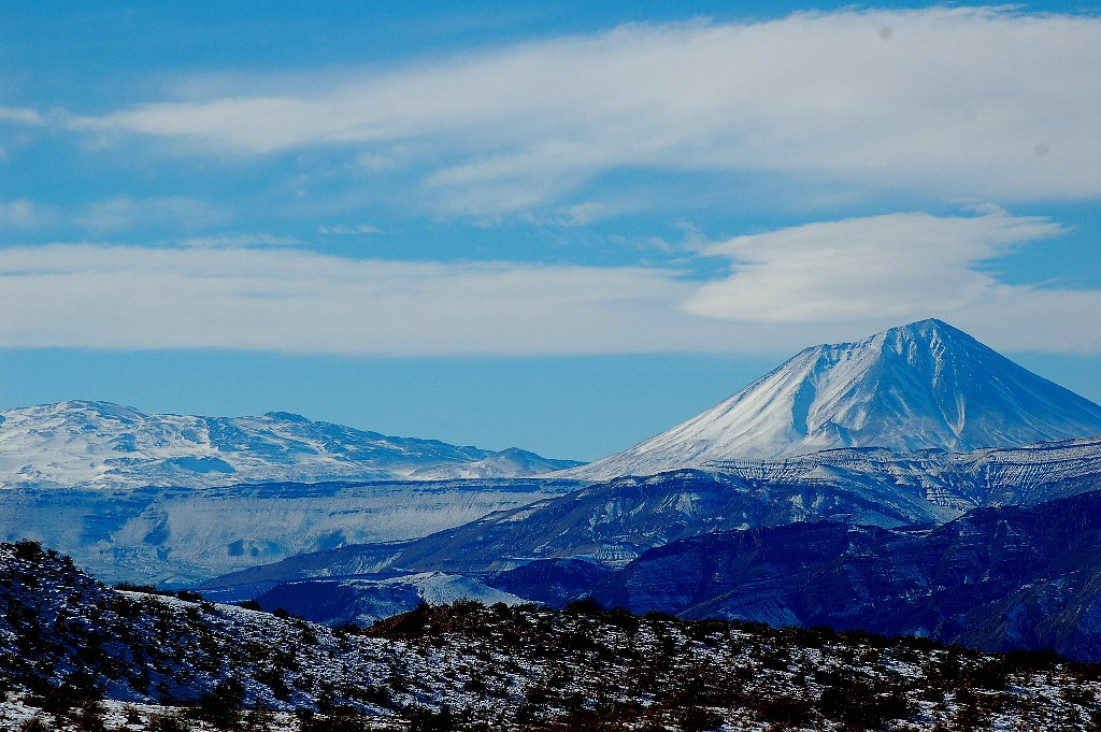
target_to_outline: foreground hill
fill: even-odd
[[[569,477],[591,480],[709,466],[713,461],[774,459],[845,447],[878,447],[902,453],[933,448],[956,452],[992,447],[1001,448],[1101,435],[1101,407],[1027,370],[946,323],[932,319],[886,330],[858,342],[810,347],[713,408],[628,450],[564,473]]]
[[[629,730],[660,729],[689,732],[717,729],[970,729],[980,727],[1032,730],[1098,728],[1099,667],[1066,663],[1049,654],[992,655],[918,640],[893,640],[865,634],[773,629],[718,621],[687,622],[663,615],[637,616],[581,602],[560,611],[470,604],[418,609],[363,630],[336,631],[299,620],[204,602],[110,589],[72,568],[70,561],[26,542],[0,547],[0,653],[0,726],[6,729],[103,729],[105,718],[130,730],[256,729],[313,732],[321,730]]]
[[[123,488],[147,486],[202,487],[265,482],[303,483],[323,481],[516,477],[549,472],[578,465],[575,461],[550,460],[515,447],[499,452],[429,440],[394,437],[278,412],[256,417],[209,417],[144,413],[133,408],[104,402],[71,401],[0,411],[0,486]]]

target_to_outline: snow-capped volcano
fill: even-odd
[[[562,474],[573,478],[598,479],[704,465],[715,460],[774,459],[842,447],[880,447],[903,451],[937,448],[961,452],[983,447],[1008,447],[1101,434],[1101,407],[1019,366],[963,332],[939,320],[929,319],[886,330],[859,342],[809,347],[723,402],[692,419],[623,452]]]
[[[166,486],[199,487],[249,482],[312,482],[328,480],[419,479],[514,477],[574,466],[575,462],[551,460],[514,448],[499,452],[429,440],[388,436],[280,412],[253,417],[210,417],[145,413],[130,407],[96,401],[70,401],[0,411],[0,487],[107,487]]]

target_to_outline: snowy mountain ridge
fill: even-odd
[[[702,466],[716,461],[776,459],[845,447],[879,447],[901,452],[935,448],[959,453],[981,448],[1001,448],[1101,435],[1101,407],[1019,366],[963,332],[939,320],[929,319],[879,332],[859,342],[809,347],[713,408],[623,452],[563,473],[563,477],[592,480]]]
[[[338,480],[423,480],[513,477],[547,472],[576,465],[573,461],[549,460],[514,447],[499,452],[429,440],[394,437],[279,412],[253,417],[210,417],[145,413],[134,408],[98,401],[70,401],[0,411],[0,487],[109,487],[170,486],[199,488],[251,482],[312,482]]]

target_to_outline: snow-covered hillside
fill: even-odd
[[[118,487],[159,486],[199,487],[275,481],[304,483],[330,480],[425,479],[511,477],[548,472],[578,464],[570,461],[551,460],[514,448],[498,452],[428,440],[392,437],[284,413],[235,418],[150,414],[128,407],[103,402],[71,401],[0,411],[0,487]]]
[[[1101,407],[1021,367],[962,332],[938,320],[930,319],[890,329],[856,343],[810,347],[720,404],[690,420],[625,451],[562,474],[571,478],[603,479],[630,474],[642,475],[706,464],[715,460],[772,459],[843,447],[881,447],[900,452],[936,448],[959,452],[988,447],[1007,447],[1101,435]]]
[[[870,729],[1090,729],[1100,687],[1097,667],[1065,664],[1051,654],[1000,656],[941,646],[927,639],[895,640],[854,632],[765,628],[717,621],[684,622],[659,614],[638,617],[581,601],[560,612],[534,607],[461,603],[448,607],[425,607],[365,629],[330,629],[303,621],[209,602],[110,589],[74,569],[67,559],[25,543],[0,548],[0,673],[0,730],[99,729],[163,731],[257,730],[315,732],[322,730],[547,730]]]

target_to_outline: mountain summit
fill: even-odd
[[[630,474],[645,474],[700,465],[717,460],[774,459],[842,447],[880,447],[902,452],[934,447],[959,452],[985,447],[1008,447],[1101,434],[1101,407],[1021,367],[956,328],[933,318],[882,331],[860,342],[810,347],[721,403],[690,420],[625,451],[565,473],[571,477],[594,479]]]

